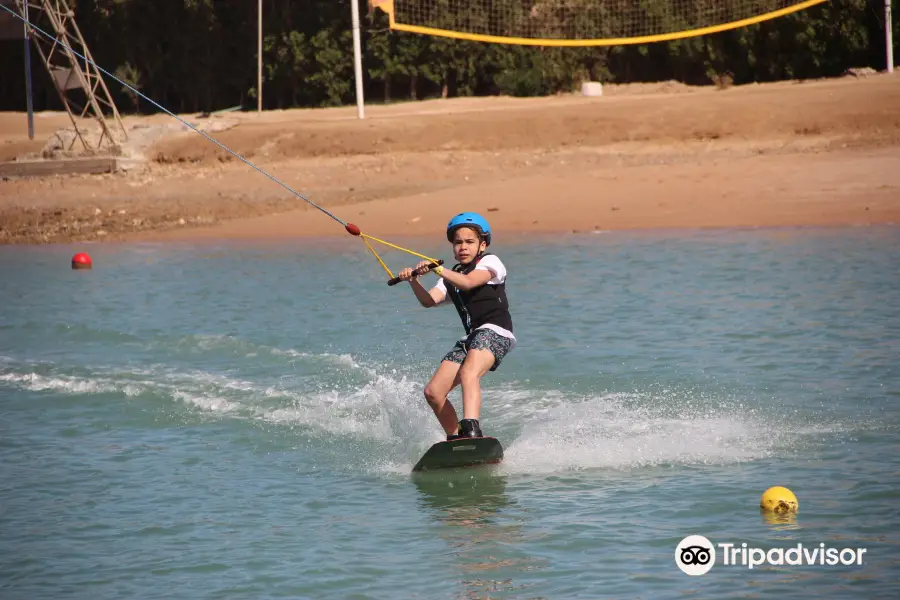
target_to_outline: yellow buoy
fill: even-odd
[[[799,506],[798,501],[794,493],[785,487],[775,486],[766,490],[761,496],[760,506],[763,510],[773,512],[778,514],[793,513],[797,513]]]

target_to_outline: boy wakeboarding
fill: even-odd
[[[457,263],[451,270],[438,266],[432,270],[440,278],[433,288],[427,291],[417,279],[434,265],[428,261],[421,262],[413,269],[403,269],[397,277],[409,282],[420,305],[429,308],[451,301],[457,309],[466,333],[445,356],[424,390],[424,395],[447,435],[447,440],[483,437],[479,422],[481,403],[480,379],[489,371],[495,371],[504,357],[516,344],[505,289],[507,274],[506,268],[497,256],[486,252],[492,238],[491,229],[486,219],[476,213],[466,212],[453,217],[447,227],[447,240],[451,242]],[[462,386],[464,419],[460,420],[447,395],[458,385]]]

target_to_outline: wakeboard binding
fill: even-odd
[[[477,419],[462,419],[458,424],[458,431],[454,434],[449,434],[447,437],[447,441],[449,441],[466,438],[479,438],[484,437]]]

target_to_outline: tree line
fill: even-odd
[[[675,80],[690,84],[733,84],[839,76],[851,67],[885,68],[883,0],[834,0],[775,20],[711,35],[646,45],[588,48],[529,47],[481,43],[390,31],[385,13],[369,10],[366,0],[360,3],[365,98],[370,103],[441,97],[496,95],[537,96],[571,91],[587,80],[616,83]],[[250,0],[68,0],[95,62],[169,109],[178,112],[212,111],[236,106],[257,107],[257,2]],[[355,102],[350,2],[330,0],[264,0],[264,108],[336,106]],[[25,110],[25,94],[22,40],[0,42],[0,110]],[[32,50],[35,110],[62,108],[36,52]],[[106,81],[121,112],[154,111],[118,83]],[[900,15],[894,10],[894,51],[900,58]],[[700,6],[712,0],[683,0]],[[36,24],[48,25],[31,11]],[[473,3],[473,11],[485,10],[482,4]]]

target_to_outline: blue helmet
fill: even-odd
[[[470,227],[479,231],[484,241],[489,246],[491,242],[491,229],[489,224],[485,218],[478,214],[473,212],[465,212],[457,215],[451,219],[447,227],[447,235],[448,241],[452,241],[453,234],[456,229],[463,226]]]

